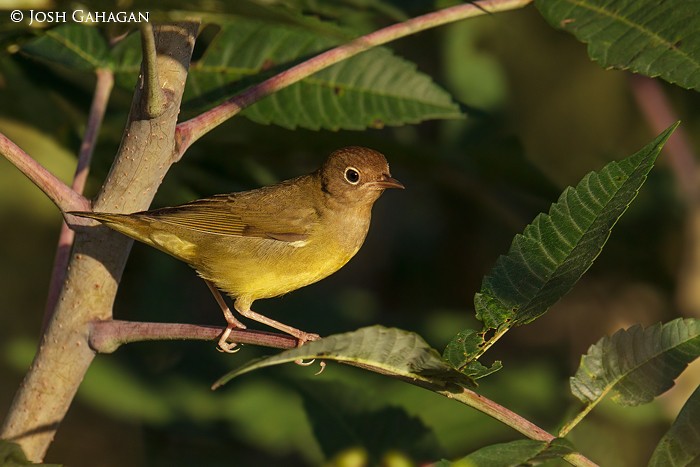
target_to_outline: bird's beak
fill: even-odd
[[[377,188],[380,189],[394,188],[403,189],[405,188],[403,184],[389,175],[387,174],[382,174],[381,178],[376,181],[368,183]]]

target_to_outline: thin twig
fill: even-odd
[[[89,172],[90,164],[95,147],[98,135],[108,103],[114,81],[113,72],[109,69],[97,69],[96,74],[96,86],[79,155],[72,186],[73,191],[82,196]],[[69,254],[74,238],[74,232],[64,221],[61,226],[47,298],[42,329],[42,333],[53,312],[60,289],[64,281],[66,269],[69,259]]]
[[[237,114],[243,109],[262,99],[323,69],[376,46],[432,28],[471,17],[520,8],[532,2],[532,0],[486,0],[478,2],[463,4],[430,13],[384,28],[322,53],[249,88],[225,102],[197,116],[178,125],[176,131],[179,159],[190,145],[217,126]]]
[[[77,193],[45,168],[8,138],[4,135],[0,133],[0,153],[33,182],[62,212],[74,210],[85,210],[89,209],[90,205],[89,201],[81,195]]]
[[[217,341],[224,328],[213,326],[173,323],[138,322],[114,320],[106,320],[93,323],[90,334],[90,346],[98,353],[111,353],[123,344],[145,341],[162,340],[206,340]],[[298,344],[298,340],[293,336],[271,332],[247,330],[233,330],[230,335],[229,341],[241,344],[248,344],[283,349],[295,348]]]

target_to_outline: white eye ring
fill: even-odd
[[[357,185],[360,181],[360,171],[354,167],[350,166],[345,169],[344,176],[345,180],[349,183],[353,185]]]

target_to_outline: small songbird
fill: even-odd
[[[94,219],[119,232],[163,251],[189,264],[204,279],[221,307],[228,324],[218,343],[220,350],[234,352],[235,343],[228,343],[227,339],[234,328],[246,328],[230,311],[218,289],[223,290],[234,298],[234,307],[241,315],[297,337],[299,345],[319,337],[268,318],[251,310],[254,300],[278,296],[321,280],[344,266],[358,251],[364,242],[370,223],[372,206],[386,188],[405,188],[400,182],[391,177],[387,161],[381,153],[364,147],[348,147],[333,152],[319,169],[313,173],[250,191],[218,195],[176,206],[128,214],[85,212],[68,212],[73,215]]]

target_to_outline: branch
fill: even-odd
[[[217,341],[223,330],[223,327],[173,323],[138,322],[114,320],[92,322],[89,341],[90,346],[98,353],[112,353],[123,344],[146,341],[161,340],[206,340]],[[233,330],[228,341],[240,344],[250,344],[282,349],[289,349],[297,346],[298,340],[292,336],[271,332],[247,330]]]
[[[141,23],[141,38],[143,62],[143,72],[142,76],[144,92],[144,99],[143,104],[144,108],[144,112],[149,118],[153,118],[162,113],[165,107],[165,101],[158,75],[154,34],[151,23]]]
[[[172,323],[137,322],[115,320],[92,322],[89,344],[97,353],[111,353],[123,344],[146,341],[161,340],[201,340],[216,341],[221,334],[222,327]],[[428,383],[407,378],[399,377],[399,379],[435,392],[476,409],[516,430],[531,439],[548,442],[554,440],[555,436],[514,412],[475,392],[465,388],[459,393],[436,387]],[[288,335],[262,331],[246,330],[232,330],[230,341],[242,344],[249,344],[284,349],[295,348],[298,343],[297,339]],[[578,466],[597,466],[581,454],[575,453],[564,458],[572,464]],[[376,368],[357,363],[342,362],[350,365],[377,372]]]
[[[0,438],[16,441],[22,448],[28,459],[35,463],[42,460],[72,402],[78,388],[95,355],[88,342],[92,322],[111,319],[114,299],[132,241],[104,227],[78,230],[66,275],[53,315],[47,325],[33,362],[17,392],[0,429]],[[121,143],[110,172],[93,204],[94,209],[115,212],[132,212],[146,209],[150,204],[157,188],[174,160],[175,148],[174,135],[187,73],[198,25],[192,21],[154,26],[160,84],[166,98],[166,109],[154,119],[144,116],[144,90],[137,85]],[[64,186],[63,190],[84,201],[60,208],[86,210],[90,206],[79,194]],[[32,160],[26,157],[19,160]]]
[[[63,212],[74,210],[87,210],[91,207],[89,201],[81,195],[73,190],[51,173],[4,135],[0,133],[0,153],[14,165],[48,196],[51,201]]]
[[[467,18],[520,8],[532,2],[532,0],[485,0],[463,4],[420,16],[379,30],[327,51],[276,75],[244,91],[225,102],[189,120],[178,124],[176,131],[179,158],[183,155],[190,145],[217,126],[259,100],[303,79],[321,70],[376,46],[432,28]]]
[[[96,74],[97,80],[93,99],[89,113],[85,132],[81,146],[72,186],[73,192],[82,195],[88,177],[90,165],[95,146],[114,82],[113,72],[108,69],[97,69]],[[45,328],[53,312],[60,289],[64,281],[69,258],[70,248],[72,246],[75,234],[64,221],[61,226],[48,293],[42,330]]]
[[[437,392],[442,395],[455,400],[476,409],[489,416],[513,428],[531,439],[541,441],[550,442],[556,438],[546,431],[516,413],[485,397],[465,388],[463,388],[461,393],[452,393],[446,390],[438,390]],[[577,453],[565,455],[563,458],[573,465],[578,466],[592,467],[597,465],[581,454]]]

